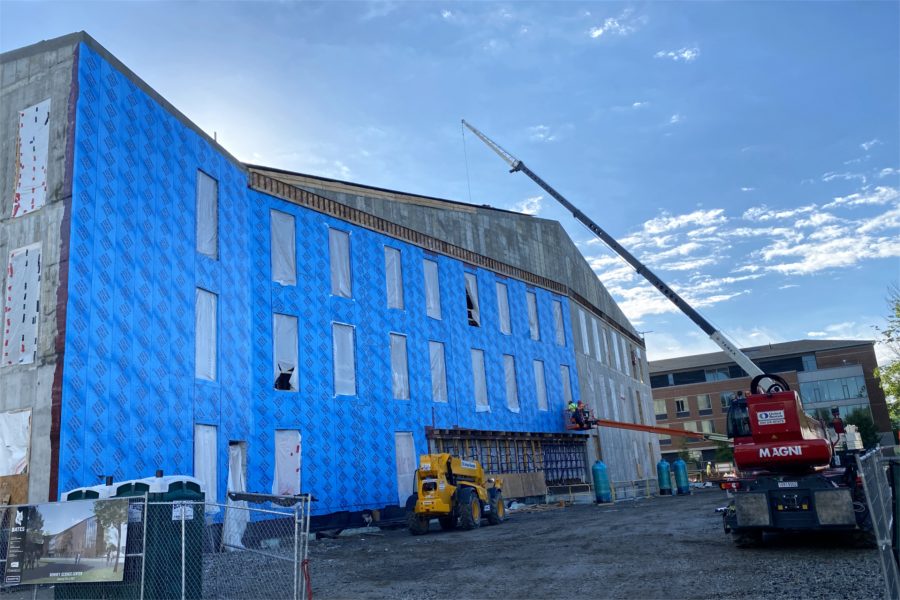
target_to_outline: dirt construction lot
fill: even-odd
[[[382,535],[312,541],[310,546],[311,578],[315,598],[642,598],[835,598],[872,599],[884,596],[877,551],[848,547],[847,539],[832,535],[797,535],[766,538],[763,547],[737,550],[722,530],[720,517],[713,509],[726,503],[724,491],[706,490],[689,497],[665,497],[606,506],[578,505],[538,512],[511,513],[505,524],[468,531],[442,532],[435,520],[428,535],[413,537],[405,529],[385,530]]]

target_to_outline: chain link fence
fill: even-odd
[[[24,548],[9,557],[9,541],[20,506],[0,507],[0,600],[50,599],[55,600],[109,599],[128,600],[292,598],[296,600],[312,598],[308,572],[309,496],[288,497],[233,495],[239,499],[222,504],[187,501],[150,502],[147,496],[128,498],[127,528],[121,538],[112,533],[99,537],[89,523],[78,523],[44,540],[25,539]],[[7,582],[7,570],[25,568],[21,584]],[[42,575],[74,579],[66,583],[46,583]],[[102,544],[82,544],[82,540],[104,539]],[[61,544],[66,544],[66,557],[60,550]]]
[[[896,600],[900,598],[900,572],[897,559],[898,543],[897,518],[900,514],[900,489],[896,489],[900,482],[900,458],[897,446],[875,449],[859,458],[858,463],[874,531],[885,584],[885,598]]]

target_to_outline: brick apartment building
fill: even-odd
[[[886,444],[891,442],[891,427],[884,394],[874,374],[877,365],[873,341],[857,340],[801,340],[742,349],[764,371],[781,375],[792,388],[799,391],[807,412],[830,420],[832,407],[837,407],[843,418],[857,410],[867,411]],[[651,385],[657,423],[671,428],[722,434],[726,433],[726,415],[730,401],[737,391],[749,392],[751,378],[722,352],[650,361]],[[660,445],[663,457],[671,460],[677,452],[685,449],[704,464],[715,461],[716,443],[704,441],[690,441],[686,438],[661,436]]]

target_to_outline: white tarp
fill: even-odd
[[[475,326],[480,326],[481,322],[478,294],[478,288],[476,275],[471,273],[465,273],[465,287],[467,303],[467,309],[469,324]]]
[[[584,354],[590,356],[590,342],[588,334],[587,321],[587,317],[585,311],[580,306],[578,309],[579,314],[580,328],[582,343],[582,349]]]
[[[554,323],[555,339],[557,345],[565,346],[565,335],[561,303],[555,300],[552,302]]]
[[[602,363],[603,359],[601,351],[600,331],[598,328],[598,321],[596,317],[592,317],[591,320],[593,335],[595,357],[597,361]]]
[[[31,409],[0,413],[0,476],[16,475],[28,472],[28,451],[30,436],[30,425]]]
[[[197,171],[196,194],[196,237],[197,251],[213,258],[217,258],[218,210],[218,182],[214,179],[201,171]]]
[[[407,341],[406,336],[391,333],[390,336],[390,348],[392,383],[392,390],[394,399],[406,400],[410,398],[409,385],[407,349]]]
[[[607,335],[608,335],[608,331],[605,326],[601,325],[601,334],[604,354],[606,358],[606,364],[611,367],[613,366],[612,358],[610,355],[610,353]]]
[[[217,501],[217,427],[210,425],[195,424],[194,429],[194,477],[204,483],[206,494],[206,501],[213,503]]]
[[[432,390],[432,398],[434,402],[447,402],[448,400],[444,346],[442,342],[429,341],[430,366]]]
[[[355,368],[354,328],[349,325],[333,323],[333,351],[335,396],[356,396]]]
[[[475,396],[476,412],[490,412],[490,408],[487,390],[484,357],[483,351],[478,349],[471,349],[471,356],[473,374],[474,392]]]
[[[499,326],[501,333],[509,335],[511,331],[510,313],[509,309],[508,290],[505,284],[497,282],[496,287],[498,302]]]
[[[329,229],[329,249],[331,276],[331,294],[348,298],[352,297],[352,284],[350,260],[350,244],[349,233],[334,229]]]
[[[566,407],[573,400],[571,384],[569,367],[561,364],[560,369],[564,399]]]
[[[612,405],[613,415],[613,419],[617,421],[619,420],[619,406],[620,402],[616,395],[615,390],[615,386],[614,382],[608,380],[607,383],[609,387],[609,393],[610,401]]]
[[[195,299],[195,378],[215,381],[217,373],[216,349],[217,345],[217,295],[197,287]]]
[[[2,365],[31,364],[35,362],[38,342],[38,323],[40,311],[41,253],[41,243],[37,243],[13,250],[9,255],[5,293],[5,305]]]
[[[540,340],[539,321],[537,307],[536,293],[532,292],[526,292],[527,309],[528,315],[530,336],[532,340]]]
[[[295,231],[295,220],[292,215],[275,210],[270,210],[271,260],[272,280],[283,285],[296,285],[296,254]]]
[[[622,345],[622,360],[624,364],[624,370],[627,376],[631,377],[631,354],[628,349],[629,345],[624,336],[624,335],[620,337]]]
[[[386,279],[387,301],[388,308],[404,309],[402,268],[401,255],[400,250],[385,246],[385,273]]]
[[[301,435],[299,431],[293,430],[276,430],[274,439],[275,449],[275,461],[272,494],[288,496],[300,494],[301,486]]]
[[[414,442],[412,433],[408,432],[395,432],[395,446],[396,460],[398,501],[400,506],[404,506],[407,500],[414,490],[414,479],[418,461],[415,452]]]
[[[424,259],[423,264],[425,287],[426,313],[428,317],[436,319],[441,319],[441,307],[439,281],[438,265],[435,261]]]
[[[226,497],[226,508],[223,526],[223,543],[228,551],[234,551],[244,548],[242,541],[249,519],[248,502],[244,500],[232,500]],[[229,443],[229,466],[227,491],[232,492],[246,492],[246,442]]]
[[[614,365],[616,370],[622,372],[622,369],[619,352],[619,341],[618,336],[615,330],[610,330],[611,336],[611,343],[613,351],[614,361]]]
[[[273,382],[275,389],[298,391],[298,317],[275,313],[273,317],[273,347],[274,377]]]
[[[513,356],[509,355],[503,355],[505,385],[507,400],[507,406],[510,411],[517,413],[519,412],[519,403],[516,378],[515,360]]]
[[[19,112],[19,124],[16,151],[17,168],[15,176],[14,199],[12,217],[17,217],[40,209],[46,203],[47,189],[47,170],[49,151],[49,125],[51,101],[49,98],[37,104]]]
[[[533,366],[534,374],[538,409],[544,411],[548,410],[548,404],[545,379],[544,363],[539,360],[533,360]]]

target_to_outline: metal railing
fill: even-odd
[[[896,518],[899,509],[900,494],[896,486],[900,483],[900,457],[896,446],[872,450],[858,459],[859,471],[863,484],[884,578],[885,588],[885,598],[896,600],[900,598],[900,571],[897,560],[897,527]]]

